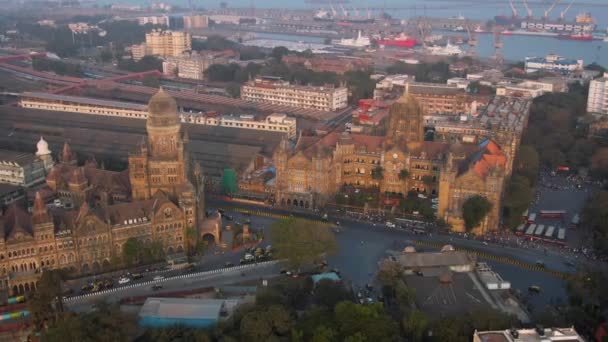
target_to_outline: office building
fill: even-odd
[[[53,160],[47,144],[42,137],[37,144],[37,151],[35,154],[20,152],[16,152],[8,150],[0,150],[0,184],[8,184],[18,186],[29,187],[43,183],[48,172],[53,166]]]

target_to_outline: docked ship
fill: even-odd
[[[358,31],[358,34],[356,38],[344,38],[337,40],[333,40],[332,43],[337,46],[345,47],[358,48],[365,48],[370,46],[371,45],[371,41],[369,37],[363,36],[362,35],[361,31]]]
[[[415,46],[417,42],[417,40],[413,38],[411,38],[406,35],[402,33],[398,36],[394,38],[391,39],[387,38],[377,40],[377,44],[380,46],[388,46],[406,48],[411,48]]]
[[[463,54],[463,52],[461,48],[455,45],[452,45],[448,39],[446,46],[431,46],[426,48],[429,53],[433,55],[442,56],[458,56]]]
[[[586,41],[590,41],[594,40],[594,38],[592,34],[585,33],[579,32],[580,33],[570,34],[560,34],[556,37],[559,39],[572,40]]]

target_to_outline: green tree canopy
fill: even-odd
[[[390,341],[395,339],[399,333],[398,325],[385,313],[382,304],[377,303],[366,305],[356,304],[348,301],[344,301],[336,305],[334,309],[335,320],[340,334],[344,339],[351,339],[358,340],[363,337],[362,341]]]
[[[492,208],[492,204],[483,196],[475,195],[466,200],[463,205],[462,210],[466,228],[470,230],[480,224]]]
[[[275,305],[265,308],[257,308],[247,313],[242,319],[240,325],[240,331],[243,337],[248,341],[257,342],[257,341],[262,342],[269,341],[269,339],[281,336],[285,336],[290,332],[293,325],[293,321],[289,312],[285,307],[279,305]]]
[[[274,222],[270,228],[270,236],[273,246],[276,250],[275,256],[280,259],[287,259],[292,267],[299,268],[304,265],[311,263],[323,256],[332,254],[337,251],[337,245],[335,237],[328,224],[301,219],[289,218]]]
[[[339,302],[347,300],[352,299],[352,295],[344,286],[341,282],[337,282],[329,279],[325,279],[318,282],[314,290],[314,300],[316,304],[324,306],[331,309]]]
[[[33,294],[28,302],[28,308],[34,324],[37,329],[41,328],[46,321],[53,321],[59,318],[60,314],[64,311],[63,300],[63,289],[62,291],[63,282],[66,278],[66,273],[62,270],[48,270],[43,272],[37,286],[37,291],[33,293]]]
[[[582,213],[582,221],[584,225],[589,227],[592,229],[594,240],[594,245],[597,250],[604,254],[608,254],[608,191],[600,191],[593,196],[587,201]]]
[[[94,311],[79,315],[69,313],[64,315],[53,324],[49,326],[48,330],[43,333],[43,340],[51,342],[79,342],[110,341],[123,342],[132,341],[137,330],[135,320],[125,313],[121,312],[118,305],[110,305],[103,303],[95,305]]]

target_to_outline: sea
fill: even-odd
[[[350,0],[344,7],[357,9],[362,15],[369,10],[377,14],[384,7],[391,16],[402,19],[423,15],[431,17],[454,17],[461,16],[476,20],[491,20],[497,15],[511,15],[512,12],[508,0]],[[519,61],[531,56],[542,56],[552,53],[573,59],[583,59],[585,64],[596,63],[608,68],[608,43],[601,40],[587,41],[578,41],[560,40],[552,37],[522,36],[502,36],[504,44],[502,51],[504,58],[509,61]],[[325,1],[326,4],[308,2],[300,0],[207,0],[198,2],[195,0],[164,0],[163,2],[188,7],[190,1],[196,6],[211,9],[219,8],[223,1],[229,7],[277,8],[308,9],[330,8],[330,0]],[[588,12],[597,20],[597,32],[607,34],[608,18],[608,0],[560,0],[548,15],[549,18],[558,18],[563,11],[565,20],[574,20],[575,16],[583,12]],[[490,57],[494,55],[493,38],[491,34],[479,34],[477,52],[480,57]],[[534,17],[541,17],[555,0],[527,0]],[[276,39],[281,39],[314,43],[322,43],[323,39],[297,36],[277,35]],[[523,0],[514,0],[519,16],[526,16],[527,12],[523,4]],[[148,5],[152,1],[132,0],[122,0],[121,2],[143,5]],[[340,12],[340,6],[334,3],[333,7]],[[99,3],[117,2],[110,0],[103,0]],[[570,8],[566,10],[572,1]],[[379,10],[374,12],[374,8]]]

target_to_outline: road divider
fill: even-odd
[[[508,257],[495,255],[487,252],[466,248],[458,247],[452,245],[456,250],[466,252],[483,258],[500,262],[515,265],[527,269],[538,272],[544,273],[563,279],[565,279],[570,276],[570,274],[549,269],[533,264],[513,259]],[[440,249],[447,244],[441,243],[429,241],[417,240],[413,240],[414,244],[429,247]]]
[[[95,292],[92,292],[76,296],[67,297],[63,297],[64,302],[69,303],[94,296],[98,296],[128,289],[162,283],[171,280],[191,278],[216,275],[227,272],[246,270],[254,267],[271,265],[280,262],[280,260],[272,260],[255,264],[237,265],[239,266],[228,267],[212,270],[173,276],[155,280],[151,280],[139,283],[135,283],[113,288]]]
[[[227,208],[221,208],[221,210],[237,212],[242,214],[246,214],[254,216],[264,217],[268,217],[276,219],[287,219],[294,216],[290,215],[280,214],[259,210],[253,210],[244,208],[232,207]],[[327,223],[331,226],[335,226],[321,219],[301,218],[300,219],[309,221],[314,222]]]

